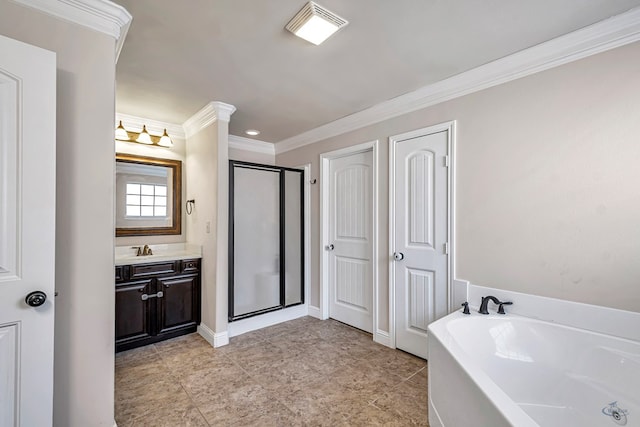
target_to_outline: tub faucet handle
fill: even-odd
[[[469,315],[470,313],[468,305],[469,303],[467,302],[465,302],[460,305],[463,307],[464,307],[463,312],[463,314]]]
[[[514,303],[509,301],[510,302],[501,302],[499,303],[498,314],[505,314],[504,307],[502,306],[507,305],[511,305]]]

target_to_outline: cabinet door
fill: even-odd
[[[115,304],[116,314],[116,324],[115,328],[116,340],[116,346],[129,342],[147,338],[152,335],[152,321],[151,304],[155,304],[154,299],[143,300],[143,295],[153,293],[152,284],[153,279],[146,279],[121,284],[116,287],[116,300]]]
[[[162,278],[157,278],[157,291],[162,291],[164,295],[158,300],[159,308],[159,334],[166,333],[176,329],[188,326],[195,326],[199,321],[199,315],[200,309],[199,305],[198,280],[198,276],[182,276],[184,277]]]

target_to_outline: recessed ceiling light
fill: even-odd
[[[337,31],[348,24],[348,21],[342,18],[313,2],[309,1],[289,22],[285,28],[296,35],[316,45],[320,44]]]
[[[260,131],[252,129],[250,129],[245,131],[246,134],[252,136],[256,136],[260,134]]]

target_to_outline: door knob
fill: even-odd
[[[404,259],[404,254],[400,252],[396,252],[395,254],[394,252],[394,258],[396,261],[400,261]]]
[[[325,250],[332,251],[334,250],[334,245],[332,244],[327,245],[325,248],[327,249]]]
[[[44,304],[47,298],[46,294],[44,292],[40,291],[35,291],[28,294],[25,299],[26,304],[32,307],[38,307]]]

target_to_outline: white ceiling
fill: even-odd
[[[290,18],[305,4],[306,0],[259,1],[255,0],[115,0],[132,14],[133,19],[117,65],[117,112],[180,125],[210,101],[221,101],[237,106],[230,123],[230,134],[248,137],[243,131],[252,128],[261,130],[258,140],[277,142],[427,85],[589,25],[640,5],[640,0],[348,0],[318,0],[319,4],[348,20],[349,25],[318,47],[296,37],[284,29]]]

